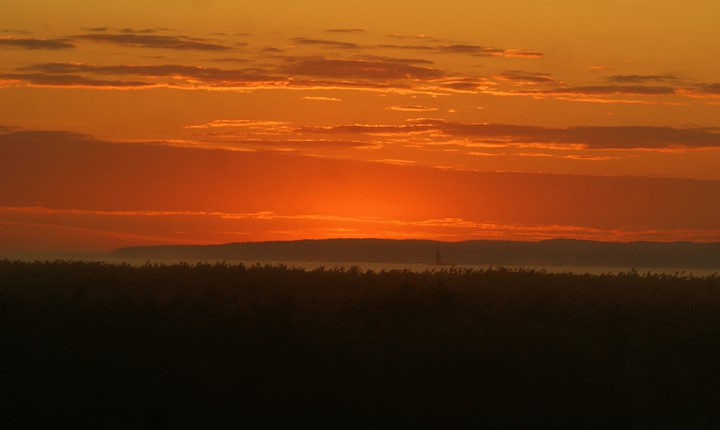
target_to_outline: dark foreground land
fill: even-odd
[[[403,271],[365,272],[358,269],[306,271],[275,266],[209,265],[136,266],[73,262],[32,263],[0,261],[0,413],[2,428],[58,427],[62,424],[98,428],[235,428],[256,419],[309,418],[330,421],[351,417],[375,418],[389,415],[412,422],[445,424],[463,422],[506,424],[530,420],[590,424],[606,420],[627,424],[627,420],[654,427],[710,427],[720,408],[720,276],[702,278],[631,273],[616,275],[577,275],[501,269],[474,271],[450,269],[421,273]]]

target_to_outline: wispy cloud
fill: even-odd
[[[98,88],[121,89],[147,87],[155,85],[147,82],[135,81],[109,80],[95,79],[77,75],[61,74],[23,73],[10,73],[8,74],[0,74],[0,80],[5,81],[20,82],[34,86],[63,87],[87,87]]]
[[[302,98],[305,100],[318,101],[339,102],[343,100],[338,98],[333,97],[313,96],[306,96]]]
[[[86,34],[74,36],[75,40],[114,44],[144,48],[153,48],[183,50],[218,51],[231,49],[226,46],[200,39],[183,36],[174,36],[130,33],[122,34],[109,34],[99,33],[97,34]]]
[[[255,68],[251,68],[230,70],[195,66],[175,65],[161,65],[155,66],[135,65],[99,66],[77,63],[44,63],[22,68],[18,70],[36,71],[51,74],[88,73],[98,75],[132,76],[173,78],[173,82],[163,82],[190,86],[199,82],[217,85],[242,85],[249,82],[271,81],[284,79],[281,77],[273,76],[264,70]],[[185,80],[178,83],[176,78],[185,78]]]
[[[430,65],[435,64],[435,62],[427,59],[411,58],[403,58],[393,57],[374,55],[359,55],[354,57],[354,59],[363,60],[376,61],[396,63],[415,64],[419,64]]]
[[[52,79],[51,75],[72,75],[80,82],[82,75],[137,76],[152,81],[154,85],[184,88],[233,88],[244,89],[267,88],[328,89],[337,88],[384,92],[396,91],[413,92],[427,92],[426,84],[445,73],[437,69],[402,62],[374,60],[332,60],[320,57],[286,57],[281,65],[276,66],[271,70],[249,67],[231,70],[207,67],[179,65],[132,65],[100,66],[78,63],[45,63],[24,67],[17,70],[27,73],[18,73],[6,76],[6,79],[12,78],[29,82],[42,80],[48,85],[63,78]],[[84,78],[91,83],[91,78]]]
[[[25,146],[34,144],[38,142],[51,142],[56,145],[92,142],[99,142],[99,140],[92,136],[86,134],[74,132],[59,130],[44,131],[40,130],[14,130],[0,135],[0,143],[7,145],[20,145]]]
[[[75,48],[75,45],[66,39],[49,39],[27,38],[5,37],[0,37],[0,47],[18,48],[34,50],[55,50]]]
[[[301,45],[319,45],[327,48],[342,49],[360,49],[359,45],[352,43],[332,40],[316,39],[301,37],[292,38],[294,42]]]
[[[544,58],[544,54],[542,52],[529,50],[519,49],[507,49],[503,52],[503,56],[509,58],[515,58],[536,59]]]
[[[520,92],[526,94],[551,95],[579,95],[583,96],[588,95],[671,95],[675,94],[675,88],[663,86],[622,85],[599,85],[595,86],[560,87],[551,89],[539,90],[532,90],[522,91]]]
[[[337,28],[335,29],[329,29],[325,30],[326,32],[337,33],[361,33],[365,32],[365,30],[357,28]]]
[[[333,78],[355,78],[379,80],[408,79],[421,79],[436,78],[444,76],[444,72],[433,68],[409,64],[404,62],[360,60],[341,60],[310,57],[312,58],[291,58],[283,69],[287,73],[307,76]]]
[[[397,111],[414,112],[429,112],[436,111],[439,109],[425,106],[413,105],[403,105],[399,106],[391,106],[385,109]]]
[[[493,76],[493,78],[505,81],[526,85],[556,85],[560,83],[548,73],[528,72],[515,70],[511,70]]]
[[[395,39],[402,39],[421,40],[431,42],[442,42],[443,40],[439,38],[424,34],[409,35],[405,35],[397,33],[391,33],[386,35]]]
[[[535,59],[544,57],[543,53],[536,51],[521,49],[510,49],[490,47],[470,44],[449,44],[445,45],[425,44],[397,45],[399,44],[382,44],[377,47],[388,49],[412,50],[422,52],[449,54],[460,54],[481,57],[493,57],[524,58]]]
[[[614,75],[607,78],[610,82],[621,84],[644,84],[650,82],[660,82],[677,83],[681,81],[677,76],[666,74],[664,75]]]
[[[405,142],[414,147],[429,147],[468,151],[481,155],[498,155],[494,153],[479,154],[477,148],[498,148],[505,147],[579,151],[584,149],[601,150],[631,149],[636,150],[677,150],[697,148],[720,148],[720,133],[715,128],[683,128],[640,126],[619,126],[547,127],[505,124],[450,122],[442,119],[414,118],[399,124],[355,124],[320,127],[314,126],[298,126],[283,122],[244,120],[221,120],[199,125],[188,126],[189,129],[206,129],[227,128],[242,129],[241,133],[229,133],[227,138],[258,139],[252,136],[276,136],[283,139],[325,140],[328,135],[344,140],[355,140],[362,136],[371,139],[374,146],[390,142],[396,144]],[[618,154],[553,153],[537,151],[527,151],[513,155],[541,156],[581,160],[610,160]],[[394,106],[389,109],[413,112],[429,112],[434,108],[411,106]]]
[[[459,123],[433,119],[417,119],[398,125],[383,125],[361,124],[326,127],[305,127],[300,129],[305,131],[348,134],[389,135],[427,134],[432,141],[449,137],[460,137],[489,146],[532,146],[538,144],[559,148],[628,149],[699,148],[720,148],[720,134],[704,128],[683,128],[640,126],[598,126],[555,128],[505,124]]]
[[[0,33],[19,34],[30,34],[30,32],[25,30],[15,29],[0,29]]]
[[[715,98],[720,97],[720,83],[706,83],[702,84],[699,84],[692,87],[683,89],[683,93],[692,97],[700,97]]]
[[[188,129],[203,129],[226,128],[230,127],[235,128],[240,128],[256,130],[279,132],[287,132],[292,130],[290,123],[279,121],[251,120],[244,119],[235,119],[231,120],[216,120],[203,124],[185,126]]]

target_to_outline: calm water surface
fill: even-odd
[[[236,260],[229,261],[217,260],[189,260],[155,259],[146,260],[132,259],[113,260],[109,259],[101,259],[104,261],[130,264],[134,265],[155,264],[170,264],[185,263],[189,264],[212,263],[243,264],[247,266],[260,265],[282,265],[293,268],[301,268],[307,270],[314,270],[319,268],[334,269],[357,267],[362,270],[382,271],[399,270],[407,270],[417,272],[447,270],[453,268],[484,270],[501,267],[513,270],[523,269],[527,270],[544,271],[551,273],[600,274],[616,274],[625,272],[636,271],[641,274],[647,273],[692,276],[701,276],[720,275],[720,269],[653,268],[631,267],[607,267],[557,266],[477,265],[444,265],[422,264],[390,263],[360,262],[283,261],[265,260],[261,261],[255,260],[240,261]]]

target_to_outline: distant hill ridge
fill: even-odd
[[[122,248],[110,253],[110,257],[130,259],[150,259],[272,261],[316,261],[350,263],[370,262],[379,263],[434,264],[439,249],[444,263],[463,265],[497,265],[619,267],[711,269],[720,269],[720,243],[662,242],[603,242],[567,239],[557,239],[535,242],[477,240],[458,242],[446,242],[427,240],[355,239],[321,239],[313,240],[253,242],[206,245],[143,246]]]

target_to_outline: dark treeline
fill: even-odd
[[[289,241],[232,243],[212,245],[141,246],[117,249],[108,255],[112,258],[144,260],[153,259],[240,261],[307,261],[352,263],[357,262],[368,262],[406,264],[432,264],[437,252],[441,252],[444,262],[461,265],[488,265],[586,267],[624,267],[709,269],[720,269],[720,243],[662,242],[606,242],[566,239],[556,239],[537,242],[475,240],[457,242],[447,242],[424,240],[357,239],[321,239]]]
[[[246,424],[250,419],[376,417],[391,415],[408,421],[502,423],[540,419],[571,423],[625,417],[653,427],[709,426],[720,407],[720,277],[625,273],[614,275],[580,275],[504,269],[472,270],[450,268],[420,273],[399,270],[372,272],[356,268],[307,271],[280,266],[251,266],[218,264],[137,266],[65,261],[32,263],[0,260],[0,341],[1,421],[27,427],[54,427],[66,422],[76,427],[113,428],[214,428]]]

